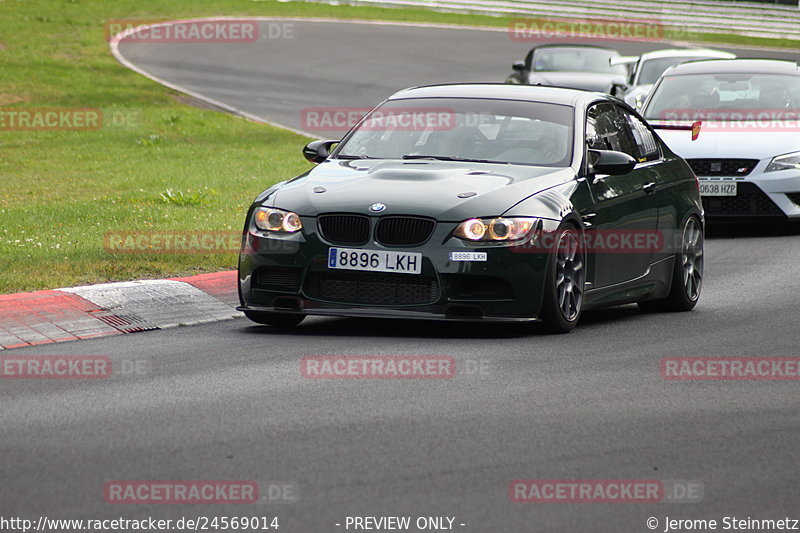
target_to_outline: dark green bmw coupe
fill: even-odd
[[[702,282],[704,221],[696,177],[684,160],[672,153],[651,128],[623,102],[603,94],[555,88],[493,84],[464,84],[412,88],[395,94],[364,117],[339,141],[315,141],[304,147],[304,155],[318,166],[300,176],[277,184],[259,195],[247,213],[239,265],[240,309],[254,322],[286,327],[299,324],[306,315],[484,321],[542,322],[549,332],[570,332],[585,309],[636,302],[644,310],[687,311],[698,302]]]

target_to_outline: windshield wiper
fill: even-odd
[[[510,164],[505,161],[490,160],[486,159],[464,158],[450,156],[432,155],[420,155],[415,154],[411,155],[405,155],[401,158],[405,160],[426,159],[431,159],[445,161],[474,162],[483,163],[506,164]]]
[[[336,159],[352,160],[365,159],[380,159],[380,158],[369,156],[364,155],[362,156],[345,154],[341,154],[336,156]]]

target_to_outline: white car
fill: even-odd
[[[665,71],[643,106],[642,115],[653,125],[670,148],[689,163],[699,180],[706,218],[736,220],[769,217],[800,219],[800,67],[796,62],[764,59],[701,60],[682,64]]]
[[[666,49],[644,53],[640,56],[628,56],[612,59],[612,64],[628,64],[630,71],[628,87],[624,95],[625,102],[636,110],[640,110],[644,101],[656,82],[665,70],[685,62],[706,59],[732,59],[736,57],[733,53],[709,49]]]

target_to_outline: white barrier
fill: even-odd
[[[442,11],[516,17],[551,17],[563,19],[623,19],[635,21],[658,22],[666,26],[676,26],[692,32],[734,34],[743,36],[794,39],[800,40],[800,7],[770,4],[700,0],[691,0],[650,2],[633,0],[612,1],[608,0],[578,0],[574,1],[558,0],[311,0],[323,3],[393,7],[409,7],[426,8]]]

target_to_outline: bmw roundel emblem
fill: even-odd
[[[372,204],[369,208],[369,210],[376,213],[381,212],[385,210],[387,206],[384,204],[379,202]]]

